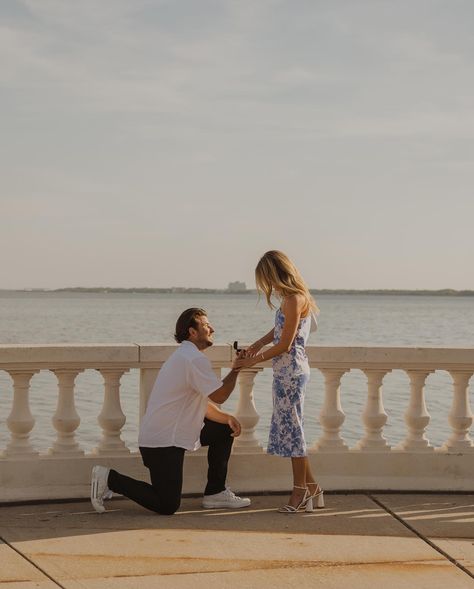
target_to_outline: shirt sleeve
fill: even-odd
[[[188,380],[191,387],[204,397],[207,397],[223,385],[222,381],[215,375],[210,362],[204,355],[202,358],[195,358],[189,363]]]

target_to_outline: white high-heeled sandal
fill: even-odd
[[[288,504],[281,507],[276,510],[280,513],[297,513],[301,509],[305,508],[308,512],[307,506],[310,499],[309,491],[307,487],[303,487],[295,485],[293,488],[298,489],[304,489],[305,492],[300,502],[297,506],[293,506]],[[313,510],[311,506],[311,511]]]
[[[308,483],[311,485],[317,485],[314,493],[309,495],[307,503],[306,511],[314,511],[314,499],[316,499],[316,508],[321,509],[325,507],[324,498],[324,492],[321,488],[318,483]]]

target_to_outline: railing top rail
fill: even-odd
[[[132,344],[28,344],[18,345],[0,345],[0,366],[5,365],[26,363],[31,364],[56,364],[83,363],[88,366],[97,363],[134,363],[139,361],[139,346]]]
[[[474,349],[462,348],[433,348],[411,347],[326,347],[308,346],[307,353],[311,367],[340,366],[350,368],[360,368],[381,367],[391,369],[425,369],[429,370],[440,369],[464,369],[469,370],[474,368]]]
[[[113,365],[136,367],[151,365],[161,365],[176,348],[177,344],[166,343],[90,344],[59,344],[22,344],[0,345],[0,368],[20,367],[24,365],[48,368],[65,366],[94,367]],[[319,368],[362,368],[411,369],[430,370],[441,369],[474,371],[474,348],[434,348],[412,347],[315,346],[311,345],[306,348],[311,367]],[[233,353],[230,344],[216,344],[205,352],[215,365],[229,366]],[[270,361],[264,365],[269,366]]]

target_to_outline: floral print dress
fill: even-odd
[[[307,455],[307,451],[303,428],[303,412],[305,388],[309,380],[310,370],[305,348],[311,330],[311,314],[300,320],[295,338],[289,351],[273,358],[273,384],[272,388],[273,402],[273,408],[267,453],[287,457],[303,457]],[[274,345],[280,341],[285,318],[282,311],[278,308],[275,318]]]

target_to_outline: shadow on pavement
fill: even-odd
[[[324,535],[341,535],[399,537],[413,537],[411,531],[371,499],[369,495],[335,494],[326,497],[326,508],[312,513],[280,514],[276,510],[285,500],[285,496],[253,496],[251,507],[239,510],[203,510],[199,498],[183,499],[180,510],[174,516],[161,516],[148,511],[126,499],[111,500],[106,503],[108,511],[104,514],[97,514],[87,502],[80,502],[4,507],[0,509],[0,536],[9,541],[22,541],[45,538],[55,538],[107,532],[146,529],[230,530],[238,532],[293,533]],[[474,497],[470,495],[394,495],[376,495],[378,500],[423,534],[446,537],[469,538],[473,536],[474,524]]]

